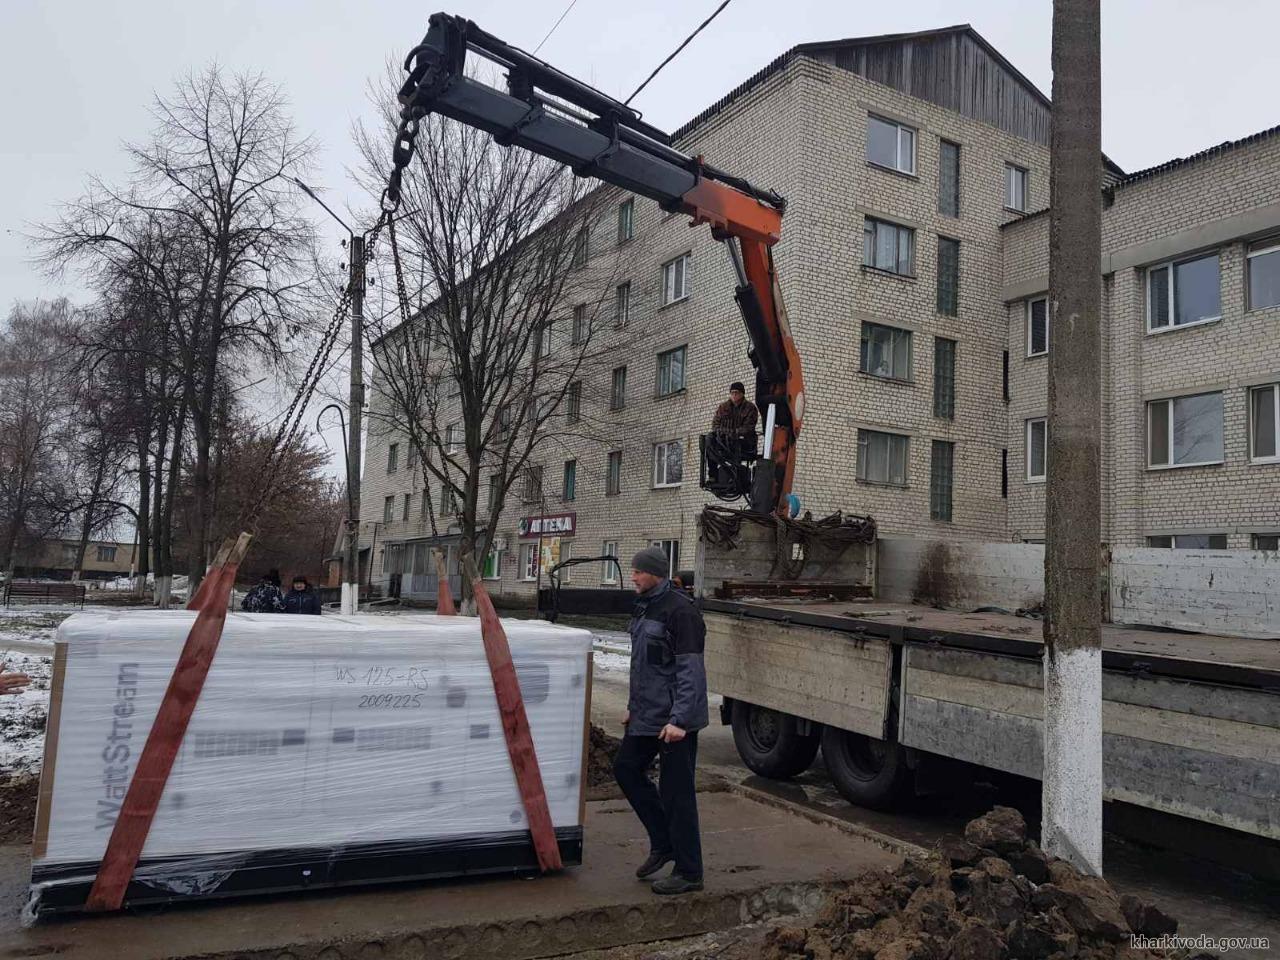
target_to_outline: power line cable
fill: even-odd
[[[673,53],[664,60],[634,92],[624,101],[624,105],[628,105],[649,83],[667,65],[707,26],[728,6],[731,0],[723,0],[719,7],[688,36]]]
[[[542,47],[552,35],[579,0],[572,0],[544,37],[533,51],[535,56]]]

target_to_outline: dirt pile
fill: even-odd
[[[613,762],[620,744],[620,739],[610,735],[593,723],[590,728],[587,768],[587,787],[607,786],[614,784],[613,769]]]
[[[0,778],[0,845],[30,843],[35,819],[38,778],[27,774]]]
[[[782,927],[767,937],[764,960],[1123,960],[1176,955],[1131,947],[1131,934],[1153,937],[1177,931],[1176,921],[1134,896],[1117,894],[1105,880],[1081,874],[1068,862],[1048,857],[1027,835],[1023,817],[1014,809],[999,807],[967,825],[964,839],[950,838],[926,859],[905,861],[895,872],[872,875],[829,898],[810,928]]]

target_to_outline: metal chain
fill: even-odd
[[[286,453],[296,438],[302,419],[330,357],[350,308],[354,292],[353,284],[349,283],[341,294],[334,313],[321,338],[320,343],[280,423],[269,451],[258,497],[246,515],[244,526],[256,534],[262,510],[271,495]],[[389,220],[390,215],[385,209],[367,237],[362,268],[359,272],[360,283],[364,280],[366,266],[372,261],[377,237]]]

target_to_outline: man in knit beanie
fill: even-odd
[[[654,881],[651,888],[658,894],[680,894],[703,889],[703,870],[694,778],[698,731],[709,723],[704,656],[705,626],[694,600],[670,583],[670,559],[661,548],[652,545],[634,555],[631,578],[638,596],[630,626],[631,646],[630,689],[624,736],[614,763],[615,778],[648,833],[651,853],[635,873],[645,880],[670,862],[674,864],[671,875]],[[656,789],[647,773],[656,755],[659,759],[659,785]]]

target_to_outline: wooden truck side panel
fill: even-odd
[[[1280,840],[1276,800],[1280,793],[1280,697],[1263,691],[1235,690],[1226,696],[1223,688],[1198,683],[1103,672],[1104,797]],[[908,646],[904,651],[898,739],[904,745],[1037,779],[1042,771],[1042,669],[1040,663],[977,652]]]
[[[709,689],[728,697],[877,738],[887,736],[893,658],[891,645],[887,641],[857,637],[848,633],[707,611],[704,617],[707,628],[705,660]]]

